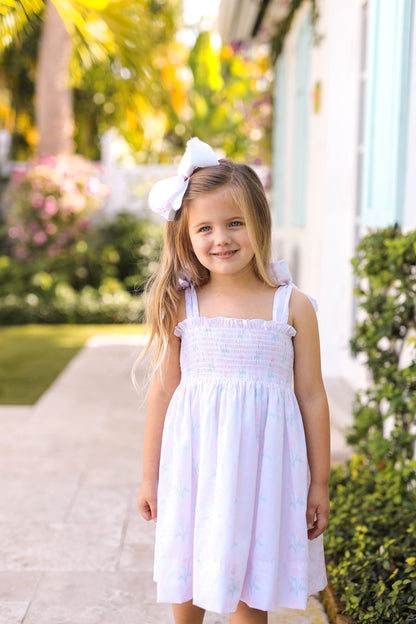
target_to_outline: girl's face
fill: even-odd
[[[232,198],[226,186],[216,190],[202,195],[190,202],[188,212],[188,222],[189,234],[193,251],[201,264],[212,274],[239,276],[252,269],[252,261],[254,253],[248,234],[245,220],[242,211]]]

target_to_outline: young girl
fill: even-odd
[[[322,538],[328,519],[329,440],[328,407],[321,376],[318,330],[315,312],[309,298],[297,290],[283,261],[270,265],[271,215],[261,182],[250,166],[217,159],[211,147],[195,138],[189,141],[176,177],[156,183],[149,197],[150,207],[166,217],[165,243],[160,267],[150,287],[148,313],[151,330],[150,343],[155,343],[155,368],[149,398],[144,447],[143,480],[137,502],[143,518],[156,521],[155,574],[159,602],[172,602],[176,624],[201,624],[205,610],[229,614],[231,623],[267,623],[267,611],[279,606],[305,609],[308,595],[325,588],[326,582]]]

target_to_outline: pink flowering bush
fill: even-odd
[[[27,168],[15,169],[9,193],[9,205],[3,221],[0,213],[0,324],[47,323],[91,323],[136,322],[143,317],[144,304],[142,292],[146,281],[156,268],[162,240],[162,228],[139,218],[127,211],[122,211],[109,220],[97,212],[108,191],[97,177],[97,168],[83,157],[39,158]]]
[[[22,259],[32,259],[40,257],[55,258],[72,251],[76,242],[83,238],[90,227],[90,217],[101,205],[107,193],[107,188],[98,178],[98,168],[90,161],[80,156],[65,156],[51,157],[47,156],[35,160],[26,168],[16,168],[13,172],[9,195],[10,209],[7,216],[8,240],[11,256]]]

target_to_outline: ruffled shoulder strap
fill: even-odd
[[[292,283],[292,277],[289,268],[285,260],[281,260],[276,262],[269,264],[268,268],[268,272],[272,280],[278,285],[287,285]]]
[[[293,283],[291,274],[287,264],[284,260],[282,260],[269,265],[269,273],[272,279],[279,287],[276,291],[274,300],[273,313],[273,320],[274,320],[284,323],[288,323],[289,313],[289,306],[291,294],[293,289],[299,290],[297,286]],[[317,308],[317,303],[315,299],[307,294],[303,293],[308,297],[316,312]]]
[[[178,290],[185,290],[185,291],[186,318],[199,317],[199,309],[197,297],[195,288],[193,284],[187,274],[183,271],[181,271],[178,278]]]

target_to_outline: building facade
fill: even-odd
[[[356,316],[351,261],[356,243],[369,228],[400,224],[404,230],[416,228],[416,25],[414,0],[315,0],[319,19],[312,25],[310,0],[304,0],[295,14],[275,67],[273,173],[274,252],[276,257],[286,259],[299,286],[318,299],[324,375],[347,380],[353,387],[363,384],[364,371],[348,349]],[[291,8],[285,0],[253,1],[221,0],[219,30],[224,42],[234,40],[269,40]]]

